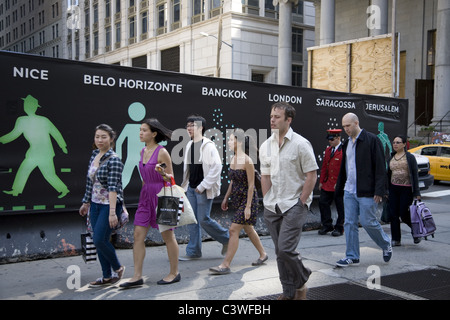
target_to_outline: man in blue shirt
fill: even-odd
[[[346,239],[346,257],[338,261],[336,265],[342,267],[358,264],[360,257],[358,227],[359,221],[368,234],[383,251],[383,258],[386,263],[391,259],[392,253],[391,241],[382,228],[376,217],[376,209],[386,192],[386,182],[387,176],[383,149],[381,142],[377,136],[360,128],[358,117],[352,113],[347,113],[342,120],[342,125],[349,138],[343,145],[343,159],[336,187],[336,192],[344,195],[345,219],[344,227]]]

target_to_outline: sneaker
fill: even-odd
[[[336,262],[336,265],[340,267],[346,267],[350,265],[358,265],[360,261],[359,260],[359,259],[344,258]]]
[[[201,258],[201,256],[192,256],[186,255],[184,256],[179,256],[178,260],[181,261],[187,261],[196,260]]]
[[[390,244],[387,249],[383,250],[383,258],[385,262],[389,262],[392,256],[392,247]]]
[[[112,285],[115,280],[113,277],[109,279],[106,279],[106,280],[102,277],[100,278],[99,278],[94,281],[89,283],[89,287],[93,288],[96,287],[107,286]]]
[[[112,272],[112,275],[111,284],[114,284],[118,282],[122,279],[125,270],[125,266],[121,266],[116,272]]]

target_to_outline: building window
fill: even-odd
[[[277,10],[273,4],[273,1],[271,0],[265,0],[265,17],[276,18],[277,18]]]
[[[95,23],[93,24],[98,23],[98,4],[95,4],[93,8],[93,15],[94,13],[93,19],[93,23]]]
[[[159,35],[167,32],[166,28],[167,26],[167,3],[164,1],[160,1],[157,5],[157,35]]]
[[[302,72],[303,66],[301,65],[292,65],[292,86],[296,86],[301,87],[303,86],[303,77]]]
[[[173,19],[172,26],[171,30],[174,30],[180,27],[181,26],[180,24],[181,6],[180,0],[173,0],[172,3],[172,13]]]
[[[299,28],[292,28],[292,57],[293,61],[303,62],[303,30]]]
[[[119,48],[120,47],[121,37],[121,23],[119,22],[115,24],[115,48]]]
[[[109,18],[111,15],[111,1],[109,0],[105,0],[105,18]]]
[[[222,12],[222,0],[209,0],[210,2],[210,17],[214,17],[221,14]]]
[[[303,18],[304,14],[304,10],[303,1],[298,1],[298,5],[292,9],[292,14],[293,22],[299,23],[303,23],[304,19]]]
[[[110,51],[111,49],[111,27],[109,26],[105,28],[105,44],[106,50],[104,51]]]
[[[194,23],[205,20],[204,19],[204,0],[191,0],[193,1],[192,6],[192,23]]]
[[[89,58],[90,56],[90,39],[88,35],[85,39],[85,46],[86,58]]]
[[[264,81],[265,75],[261,73],[253,73],[252,71],[251,80],[251,81],[258,82],[259,82],[263,83]]]
[[[119,13],[121,10],[121,0],[115,0],[116,2],[116,8],[115,13]]]
[[[132,67],[148,68],[147,67],[147,56],[145,55],[137,57],[133,58],[132,59]]]
[[[134,38],[135,36],[135,17],[131,17],[129,20],[129,38]]]
[[[175,47],[164,50],[161,51],[161,70],[171,71],[178,72],[180,71],[180,49],[178,45],[177,47]]]
[[[96,53],[96,54],[98,53],[99,45],[99,38],[98,31],[96,32],[94,32],[94,50]]]
[[[242,0],[243,12],[248,14],[259,15],[259,0]],[[267,3],[267,0],[266,1]]]
[[[148,31],[148,11],[146,11],[141,14],[142,31],[142,34],[146,34]]]
[[[90,26],[90,13],[89,8],[85,10],[85,28],[89,28]]]

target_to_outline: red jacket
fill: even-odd
[[[320,182],[322,185],[322,189],[326,191],[335,192],[335,187],[340,170],[343,155],[342,152],[342,145],[341,143],[331,159],[331,153],[332,147],[327,147],[323,161],[321,171],[320,178]]]

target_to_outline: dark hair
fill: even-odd
[[[403,144],[406,144],[407,142],[407,137],[405,135],[401,134],[396,134],[398,135],[395,135],[393,139],[398,138],[400,138],[401,139]],[[405,151],[407,151],[407,145],[405,145],[404,148]]]
[[[142,123],[148,125],[150,129],[152,132],[156,132],[157,134],[155,137],[155,142],[158,143],[162,141],[172,140],[171,139],[172,131],[168,129],[163,125],[160,123],[158,119],[154,118],[147,118],[149,119],[145,119]]]
[[[235,128],[232,133],[236,138],[238,142],[243,142],[244,152],[251,158],[254,163],[257,163],[258,155],[258,150],[256,142],[251,136],[251,135],[246,134],[244,130],[240,128]]]
[[[186,122],[188,123],[192,123],[201,122],[202,128],[202,135],[205,133],[206,129],[206,119],[203,117],[199,115],[195,114],[188,116]]]
[[[398,134],[394,136],[394,139],[398,137],[399,138],[402,140],[402,143],[406,143],[407,141],[407,139],[405,135],[401,134]]]
[[[271,110],[276,109],[281,109],[285,111],[285,119],[290,118],[288,117],[292,118],[292,121],[295,118],[296,112],[295,108],[293,107],[289,104],[285,102],[277,102],[271,106]]]
[[[112,140],[111,146],[113,149],[115,145],[116,133],[112,128],[112,127],[106,124],[99,124],[95,129],[95,133],[97,130],[101,130],[107,132]],[[94,149],[96,149],[95,142],[93,145]]]

